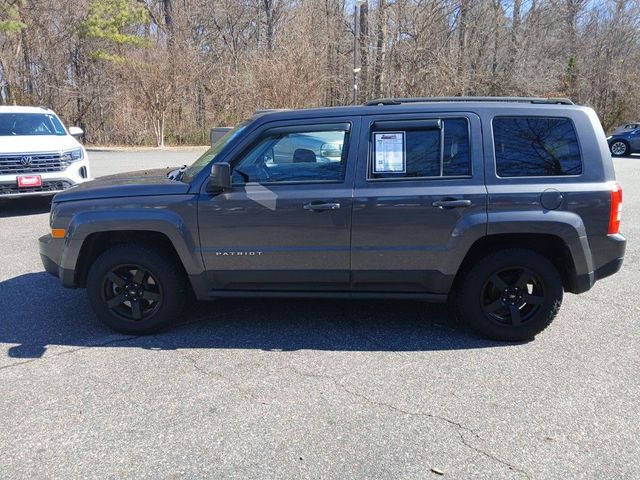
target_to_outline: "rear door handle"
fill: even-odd
[[[472,205],[471,200],[459,199],[461,200],[449,199],[445,199],[443,200],[439,200],[432,203],[434,207],[442,208],[446,208],[467,207]]]
[[[304,210],[315,211],[336,210],[340,208],[340,203],[335,202],[313,201],[303,205]]]

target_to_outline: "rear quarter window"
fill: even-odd
[[[576,132],[572,121],[568,118],[552,117],[495,117],[493,121],[493,130],[495,151],[496,169],[498,177],[559,176],[578,175],[582,174],[582,160]]]

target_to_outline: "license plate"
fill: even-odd
[[[37,175],[31,176],[17,176],[18,187],[37,187],[42,186],[42,181],[41,176]]]

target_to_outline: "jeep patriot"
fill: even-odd
[[[390,298],[450,302],[458,316],[483,336],[509,341],[530,339],[549,325],[559,310],[564,292],[586,293],[596,281],[621,269],[626,241],[619,232],[622,196],[603,129],[594,111],[565,99],[462,97],[456,98],[382,99],[359,106],[262,112],[231,130],[190,166],[177,170],[115,175],[84,183],[54,196],[50,218],[51,233],[39,239],[43,266],[67,287],[85,287],[96,315],[111,328],[131,334],[146,334],[165,327],[180,314],[187,299],[208,300],[223,297]]]

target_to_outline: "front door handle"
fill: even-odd
[[[467,207],[472,205],[471,200],[459,199],[461,200],[451,199],[442,199],[444,200],[439,200],[432,203],[434,207],[442,208],[446,208]]]
[[[313,201],[303,205],[304,210],[315,211],[336,210],[340,208],[340,203],[335,202]]]

